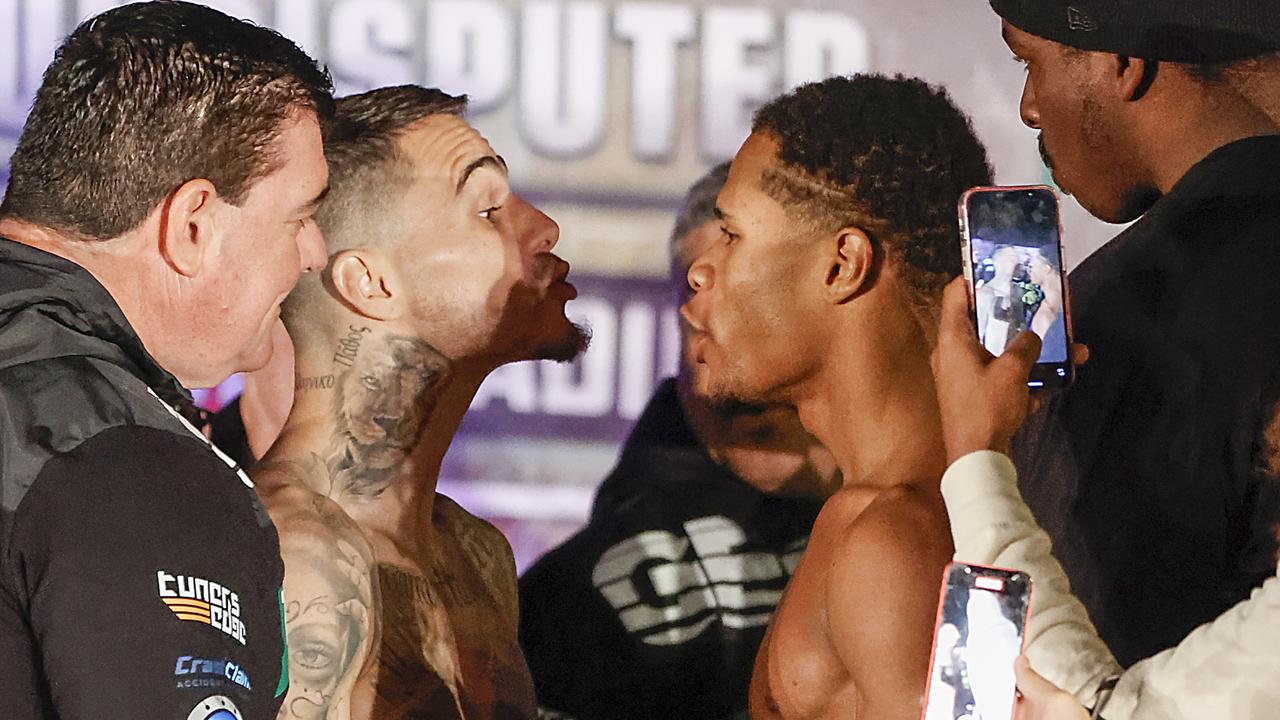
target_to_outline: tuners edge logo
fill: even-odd
[[[246,644],[246,628],[240,617],[240,603],[238,594],[220,584],[202,578],[171,574],[161,570],[157,574],[159,597],[179,620],[205,624],[214,627],[235,639],[242,645]]]

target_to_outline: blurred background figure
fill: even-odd
[[[1030,249],[1027,263],[1029,279],[1040,290],[1042,297],[1030,322],[1030,329],[1037,333],[1043,340],[1042,347],[1063,347],[1065,343],[1065,322],[1063,321],[1064,299],[1061,275],[1053,263],[1037,249]]]
[[[969,596],[966,609],[968,637],[964,653],[974,701],[974,720],[1008,720],[1012,714],[1013,676],[1006,671],[1020,654],[1021,642],[1015,623],[1003,613],[997,594],[976,589]]]
[[[679,375],[659,386],[627,442],[617,466],[599,488],[588,526],[534,565],[521,578],[521,638],[542,707],[582,718],[727,718],[745,712],[751,670],[770,616],[803,550],[821,502],[840,483],[833,457],[801,428],[794,409],[740,404],[715,405],[694,391],[687,330],[682,327],[683,349]],[[722,242],[714,202],[729,172],[727,163],[713,169],[689,190],[670,242],[672,286],[682,303],[690,291],[686,276],[690,263],[712,243]]]
[[[981,284],[975,291],[975,298],[980,336],[989,351],[997,355],[1004,351],[1006,346],[1026,325],[1025,308],[1018,286],[1013,282],[1020,265],[1018,249],[1007,245],[995,249],[991,257],[995,272],[990,281]]]

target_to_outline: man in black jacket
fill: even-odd
[[[12,178],[0,214],[0,716],[7,720],[107,717],[172,718],[274,718],[288,684],[282,635],[281,564],[276,535],[245,474],[194,430],[177,411],[190,402],[184,387],[209,387],[236,371],[257,369],[269,360],[278,307],[303,270],[324,264],[324,250],[311,216],[328,180],[319,123],[331,110],[330,79],[301,50],[281,36],[198,5],[174,2],[137,4],[111,10],[81,25],[64,43],[46,74],[12,160]]]
[[[687,349],[679,377],[665,382],[656,392],[627,441],[617,468],[600,485],[588,526],[530,568],[521,579],[521,639],[542,708],[589,720],[616,718],[728,718],[745,712],[752,668],[769,619],[804,548],[822,499],[839,484],[833,457],[802,429],[793,409],[712,405],[695,393]],[[672,236],[672,279],[681,303],[691,291],[685,278],[691,262],[711,243],[722,241],[714,210],[716,197],[727,177],[728,163],[714,169],[691,188]]]
[[[1009,46],[1028,69],[1020,111],[1025,124],[1041,131],[1041,144],[1058,184],[1099,218],[1116,223],[1142,218],[1070,275],[1075,337],[1093,351],[1076,382],[1029,425],[1016,449],[1023,490],[1105,641],[1124,665],[1175,644],[1196,626],[1223,613],[1274,572],[1280,484],[1277,405],[1280,395],[1280,153],[1280,92],[1280,26],[1266,5],[1177,0],[1154,2],[992,0]]]

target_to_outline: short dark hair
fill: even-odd
[[[833,78],[802,86],[765,105],[755,115],[752,132],[766,134],[778,141],[778,162],[765,175],[765,189],[815,231],[859,226],[897,263],[918,300],[930,305],[940,301],[942,287],[961,271],[957,202],[965,189],[993,182],[986,151],[969,121],[942,89],[912,78],[868,74]]]
[[[269,152],[286,119],[300,111],[314,112],[323,126],[332,110],[332,84],[329,74],[292,42],[275,32],[197,4],[170,0],[132,4],[109,10],[80,24],[61,46],[46,71],[11,162],[11,178],[0,214],[70,233],[82,239],[114,238],[138,226],[169,193],[192,179],[207,178],[229,202],[240,204],[255,181],[273,172],[283,160]]]
[[[324,145],[329,169],[329,190],[316,215],[316,221],[323,233],[328,255],[366,243],[393,240],[397,226],[394,216],[386,210],[400,200],[415,171],[411,160],[402,151],[398,140],[417,122],[438,114],[463,115],[468,98],[414,85],[381,88],[338,99]],[[317,300],[322,297],[322,279],[304,275],[282,305],[282,319],[299,349],[327,337],[325,333],[327,314]]]
[[[412,125],[431,116],[441,114],[464,115],[467,105],[467,96],[452,96],[440,90],[413,85],[403,85],[376,89],[337,100],[333,120],[325,141],[325,152],[330,172],[330,190],[317,215],[317,221],[326,236],[331,252],[346,244],[341,236],[348,222],[363,222],[371,205],[382,203],[395,196],[397,183],[411,176],[412,164],[399,149],[398,139]]]

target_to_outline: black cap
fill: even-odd
[[[1006,21],[1021,30],[1077,49],[1108,52],[1153,60],[1189,63],[1215,63],[1280,52],[1280,11],[1275,0],[990,0],[991,7]]]

